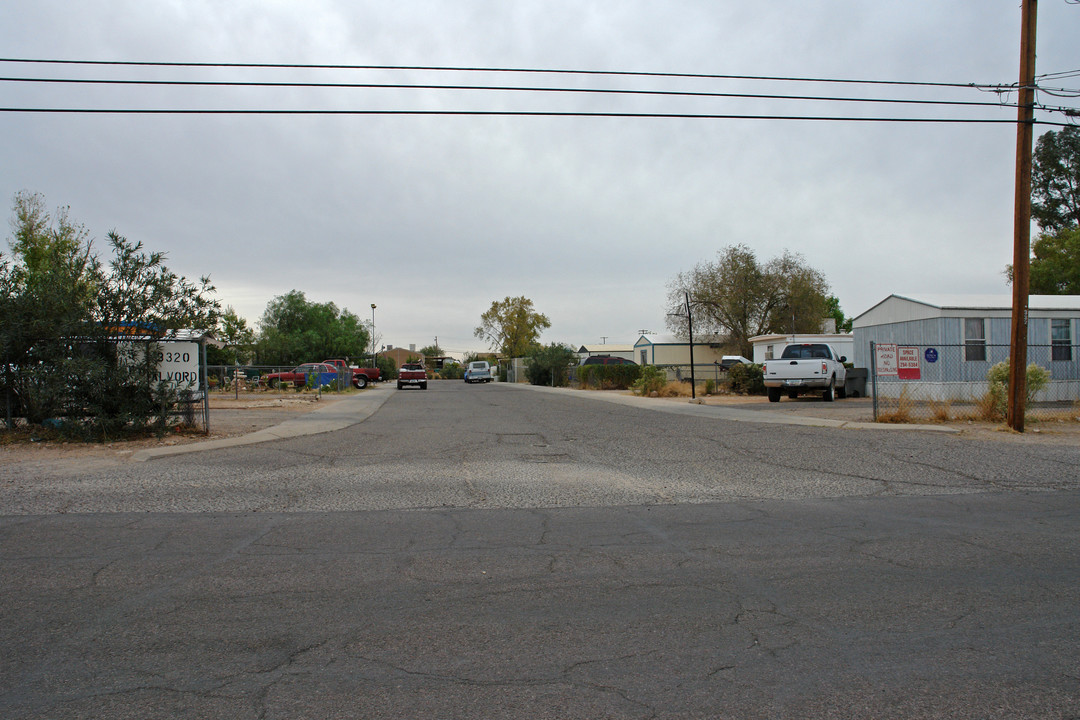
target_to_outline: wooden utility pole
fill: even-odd
[[[689,345],[690,373],[691,373],[691,389],[692,399],[696,399],[696,379],[694,366],[693,337],[692,318],[689,295],[686,291],[685,299],[687,314]]]
[[[1031,204],[1031,178],[1035,88],[1035,63],[1037,0],[1022,0],[1021,52],[1018,107],[1014,212],[1014,253],[1009,388],[1007,411],[1007,423],[1016,431],[1023,432],[1026,406],[1026,384]]]

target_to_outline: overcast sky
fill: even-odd
[[[0,192],[7,216],[16,191],[38,192],[88,227],[103,254],[110,229],[167,254],[170,268],[193,279],[209,273],[223,305],[231,305],[255,327],[270,300],[293,289],[371,320],[371,303],[382,344],[425,346],[435,340],[452,353],[487,348],[471,332],[493,300],[524,294],[552,321],[542,340],[572,344],[633,343],[639,330],[664,331],[667,285],[676,275],[737,242],[749,245],[763,262],[791,249],[823,272],[848,316],[858,315],[893,292],[1009,293],[1002,272],[1011,255],[1015,125],[824,122],[787,120],[409,115],[203,115],[31,114],[0,112]],[[1020,0],[818,1],[459,0],[422,2],[186,0],[5,0],[0,5],[0,45],[4,58],[560,69],[1002,84],[1016,83],[1019,69]],[[1015,119],[1016,109],[667,96],[446,90],[48,85],[0,81],[2,107],[203,109],[478,110]],[[1,63],[2,77],[501,85],[926,99],[995,103],[999,95],[972,89],[679,78],[363,70],[96,67]],[[1039,8],[1037,73],[1079,70],[1080,4],[1043,0]],[[1080,78],[1045,83],[1076,88]],[[1039,98],[1076,107],[1077,99]],[[1040,111],[1038,119],[1060,121],[1062,116]]]

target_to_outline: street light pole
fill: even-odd
[[[372,349],[372,366],[373,368],[377,367],[377,359],[375,347],[376,347],[375,340],[375,314],[376,304],[372,303],[371,305],[372,313],[372,329],[371,333]]]

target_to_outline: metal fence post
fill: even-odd
[[[876,384],[876,361],[875,342],[871,341],[870,346],[871,383],[873,398],[873,418],[876,423],[878,417],[878,396]]]

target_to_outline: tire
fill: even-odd
[[[363,389],[368,385],[368,380],[366,376],[362,375],[354,375],[354,384],[357,389]]]
[[[399,381],[397,384],[397,389],[400,390],[403,388],[403,384]]]
[[[846,387],[843,386],[836,388],[835,393],[837,399],[845,399],[847,396],[846,391]]]
[[[420,385],[420,389],[425,390],[427,389],[427,383],[421,383]]]
[[[768,400],[772,403],[777,403],[780,401],[781,393],[781,388],[776,388],[771,387],[767,388]]]
[[[823,393],[822,397],[824,402],[832,402],[834,398],[834,390],[835,376],[830,382],[830,384],[826,390]]]
[[[798,392],[796,391],[788,391],[787,395],[789,399],[793,399],[793,400],[798,398]]]

